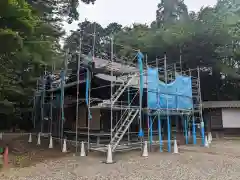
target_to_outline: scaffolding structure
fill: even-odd
[[[143,145],[143,141],[148,141],[151,146],[159,145],[160,151],[163,151],[165,142],[167,143],[168,151],[171,152],[172,141],[179,138],[180,133],[184,139],[184,143],[189,144],[189,135],[191,135],[193,144],[197,144],[197,129],[200,129],[199,133],[203,145],[205,135],[202,111],[202,105],[200,85],[200,68],[186,70],[182,68],[182,60],[180,55],[180,61],[169,65],[166,54],[163,58],[150,61],[139,50],[132,50],[134,55],[131,61],[125,61],[116,57],[114,53],[114,41],[111,37],[110,44],[110,52],[102,53],[104,57],[94,55],[97,51],[95,45],[96,33],[88,35],[93,37],[92,47],[86,48],[83,43],[83,37],[80,32],[79,45],[75,52],[66,53],[66,58],[64,66],[61,70],[49,72],[45,71],[42,78],[38,83],[36,92],[34,98],[34,110],[33,117],[35,126],[41,133],[45,133],[55,137],[61,141],[66,137],[75,141],[76,151],[78,151],[79,141],[87,141],[87,150],[106,152],[108,144],[111,144],[112,152],[136,149],[141,149]],[[191,78],[192,94],[191,99],[193,107],[189,109],[171,108],[149,108],[147,104],[149,91],[148,86],[148,68],[155,68],[158,72],[159,79],[166,84],[173,82],[179,75]],[[104,121],[110,124],[109,129],[104,131],[100,130],[96,132],[91,130],[91,122],[93,119],[92,111],[95,109],[106,110],[111,114]],[[105,69],[108,78],[109,84],[96,87],[92,87],[92,81],[95,76],[102,73],[97,73],[86,64],[97,63],[99,60],[106,63],[101,65],[101,69]],[[75,106],[75,127],[66,130],[65,124],[68,120],[64,109]],[[81,104],[85,104],[87,111],[86,117],[87,121],[85,128],[88,131],[83,131],[78,127],[79,121],[85,121],[85,119],[80,117],[80,112]],[[110,88],[109,99],[100,99],[91,95],[92,91],[99,91],[106,88]],[[76,91],[75,96],[66,96],[66,89],[70,87],[76,87]],[[70,57],[77,54],[76,62],[70,62]],[[77,69],[74,70],[68,67],[71,63],[76,64]],[[83,91],[79,85],[84,84],[84,97],[80,97]],[[51,83],[47,86],[47,79],[51,76]],[[179,128],[179,124],[182,124],[182,128]]]

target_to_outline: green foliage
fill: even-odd
[[[102,55],[100,54],[107,53],[107,56],[110,56],[110,40],[111,36],[115,35],[119,32],[120,32],[122,27],[121,25],[117,23],[113,23],[109,24],[106,28],[104,28],[99,24],[95,22],[92,23],[86,20],[83,22],[78,24],[79,28],[75,31],[72,31],[71,35],[66,38],[64,49],[68,48],[69,49],[71,53],[76,53],[80,43],[80,36],[81,34],[82,44],[82,50],[84,54],[92,53],[92,46],[94,46],[95,56]],[[94,34],[95,31],[95,36]]]
[[[31,97],[36,86],[36,79],[43,74],[41,74],[44,66],[48,68],[54,63],[58,63],[62,55],[59,43],[59,39],[63,33],[59,29],[55,27],[53,23],[47,21],[42,18],[37,11],[33,11],[32,7],[24,0],[4,0],[0,2],[0,44],[1,48],[0,53],[0,103],[1,104],[0,113],[1,117],[8,119],[20,119],[22,110],[31,107],[29,101],[29,97]]]
[[[41,16],[49,21],[58,21],[65,17],[67,17],[67,21],[71,24],[74,20],[78,20],[79,16],[79,12],[77,11],[79,4],[80,0],[40,0],[42,1],[36,0],[27,0],[27,2],[33,6],[33,7],[39,14]],[[97,0],[81,0],[83,3],[90,4],[90,3],[95,4],[93,3]]]
[[[178,21],[184,21],[188,19],[189,18],[188,14],[188,10],[186,5],[185,5],[183,0],[161,0],[161,3],[158,4],[158,7],[156,13],[156,22],[159,27],[165,26],[167,25],[171,25],[177,22]]]
[[[0,53],[3,54],[3,53],[15,51],[16,49],[20,49],[22,46],[22,39],[18,34],[17,32],[13,31],[10,29],[0,29],[0,42],[4,42],[4,46],[1,46]]]

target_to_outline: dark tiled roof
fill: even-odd
[[[203,104],[203,108],[207,109],[210,108],[240,108],[240,101],[204,101]]]

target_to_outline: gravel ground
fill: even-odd
[[[236,180],[240,179],[240,141],[219,141],[213,143],[210,148],[187,146],[182,146],[180,149],[180,154],[160,153],[159,152],[149,153],[149,158],[144,158],[140,156],[140,152],[131,152],[117,155],[113,158],[116,159],[116,163],[110,165],[101,163],[104,157],[100,157],[93,154],[90,156],[82,158],[80,157],[67,157],[57,160],[39,164],[38,165],[21,169],[11,169],[5,172],[5,176],[0,176],[0,180],[71,180],[83,179],[94,180],[122,180],[126,179],[131,180],[186,180],[190,179],[195,180]]]

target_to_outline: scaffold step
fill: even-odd
[[[112,96],[111,99],[113,105],[117,100],[123,93],[128,86],[135,77],[136,76],[131,74],[127,76],[127,81],[123,82],[115,92]],[[105,103],[107,103],[106,101]]]
[[[132,145],[120,144],[122,145],[118,145],[115,150],[115,152],[129,151],[132,150],[137,149],[141,149],[141,146],[137,145]],[[93,151],[99,152],[106,153],[108,149],[107,150],[107,146],[102,146],[104,147],[91,147],[90,150]]]
[[[138,113],[139,113],[139,110],[130,110],[129,114],[128,115],[121,125],[118,129],[115,130],[117,130],[111,142],[112,146],[112,151],[115,151],[116,148],[123,137],[127,130],[130,126],[133,121]]]

